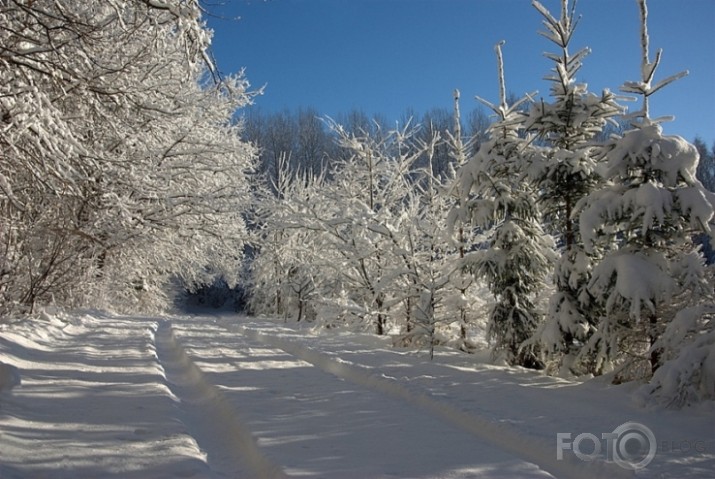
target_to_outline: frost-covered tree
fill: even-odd
[[[428,346],[432,355],[436,344],[449,344],[466,351],[474,350],[474,345],[470,333],[474,326],[474,314],[471,306],[474,302],[474,280],[460,268],[459,258],[464,252],[463,246],[473,241],[473,229],[461,228],[453,239],[449,241],[448,213],[458,199],[451,190],[456,178],[457,167],[453,164],[439,174],[443,168],[436,168],[434,162],[444,162],[435,152],[437,145],[442,143],[435,134],[421,156],[426,159],[424,166],[415,171],[404,199],[399,224],[395,223],[390,232],[390,252],[397,261],[393,270],[397,287],[391,295],[394,301],[400,301],[404,312],[404,322],[396,315],[392,320],[400,326],[400,333],[396,340],[399,344]],[[458,127],[446,145],[453,156],[453,161],[464,161],[465,145],[461,141],[461,133]],[[458,110],[455,116],[458,121]]]
[[[248,196],[242,172],[250,165],[254,150],[240,140],[240,126],[231,120],[236,109],[251,100],[243,76],[218,79],[207,54],[211,38],[202,21],[199,2],[122,0],[77,2],[39,0],[31,2],[10,1],[0,4],[0,122],[0,209],[2,217],[0,291],[4,305],[28,305],[51,300],[65,304],[80,304],[90,297],[96,301],[126,299],[128,305],[158,306],[171,278],[178,278],[189,288],[219,273],[236,274],[243,233],[240,206]]]
[[[445,284],[444,272],[437,272],[443,264],[439,259],[442,251],[440,235],[445,216],[442,200],[437,193],[441,181],[432,175],[434,153],[439,137],[434,135],[427,142],[416,137],[417,129],[407,125],[403,129],[375,136],[368,134],[356,135],[336,126],[342,148],[351,152],[350,157],[339,164],[334,174],[335,183],[332,188],[331,199],[341,197],[344,205],[338,215],[346,221],[336,229],[331,227],[331,235],[342,238],[341,252],[353,267],[350,280],[354,294],[362,291],[355,299],[356,303],[363,304],[374,318],[376,330],[380,335],[392,328],[400,329],[410,337],[426,332],[433,336],[437,312],[424,302],[425,290],[434,295],[429,303],[433,305]],[[424,168],[415,170],[416,161],[427,158]]]
[[[696,177],[699,156],[696,147],[678,136],[664,135],[662,123],[669,118],[651,119],[649,113],[650,96],[688,73],[682,72],[655,83],[654,77],[661,58],[661,50],[650,60],[646,0],[638,0],[641,16],[641,39],[642,55],[640,80],[625,83],[621,90],[642,97],[642,108],[632,115],[631,129],[608,142],[606,155],[609,184],[585,197],[579,206],[581,232],[587,253],[605,245],[610,249],[595,266],[588,287],[604,313],[586,347],[596,356],[599,370],[617,368],[616,381],[654,377],[652,392],[657,395],[685,397],[699,396],[713,397],[714,378],[707,366],[715,340],[712,321],[712,307],[702,307],[704,303],[712,300],[712,282],[708,281],[702,255],[693,242],[693,235],[698,232],[711,234],[714,198]],[[658,372],[667,363],[666,373]]]
[[[460,170],[459,179],[462,196],[459,214],[467,221],[484,231],[484,241],[481,249],[467,254],[462,260],[463,266],[477,277],[484,278],[496,301],[489,314],[488,334],[493,343],[493,350],[496,357],[502,356],[509,364],[537,368],[543,366],[533,346],[523,344],[532,336],[541,320],[541,314],[537,307],[535,295],[545,289],[545,279],[553,258],[553,244],[540,227],[541,216],[536,203],[536,194],[526,177],[525,168],[530,139],[519,135],[525,117],[519,108],[525,102],[529,100],[528,96],[512,105],[507,104],[501,44],[496,45],[500,91],[499,103],[495,104],[479,99],[496,114],[497,119],[489,129],[489,139],[482,144],[474,157]]]
[[[253,278],[251,304],[255,312],[279,313],[288,318],[303,318],[305,312],[313,312],[324,327],[343,326],[372,330],[379,334],[396,333],[396,344],[433,346],[451,339],[453,323],[461,319],[466,327],[471,315],[467,306],[470,282],[455,284],[455,265],[452,260],[458,249],[445,236],[447,212],[453,198],[443,193],[452,179],[434,175],[433,158],[438,135],[426,142],[415,135],[417,129],[409,125],[391,132],[349,131],[333,122],[332,127],[340,143],[335,158],[327,158],[334,168],[320,177],[296,174],[288,167],[281,170],[282,183],[262,189],[256,208],[256,222],[261,228],[256,243],[258,253],[252,268]],[[423,167],[417,169],[416,162],[425,160]]]
[[[579,355],[580,345],[593,334],[598,315],[591,295],[586,287],[589,281],[593,257],[599,254],[599,250],[584,251],[578,227],[578,217],[574,214],[577,203],[585,196],[598,187],[602,181],[598,172],[598,162],[603,155],[595,140],[623,109],[616,102],[616,95],[605,89],[599,96],[589,91],[587,85],[578,82],[576,76],[590,50],[586,47],[573,54],[570,50],[572,41],[579,19],[567,0],[561,0],[561,16],[557,19],[538,1],[531,2],[542,16],[546,30],[540,33],[558,48],[556,53],[547,53],[546,57],[555,64],[547,79],[550,83],[551,101],[534,102],[524,123],[526,130],[538,136],[540,147],[533,150],[530,174],[539,192],[547,232],[554,236],[561,255],[555,266],[553,278],[556,290],[551,299],[546,322],[538,333],[538,339],[546,350],[556,352],[562,361],[562,366],[577,372],[592,372],[594,368],[591,359]]]
[[[460,202],[464,196],[461,187],[461,182],[456,181],[460,171],[468,162],[475,142],[484,140],[482,133],[478,133],[479,139],[472,135],[464,139],[462,133],[460,106],[460,91],[455,89],[454,94],[454,112],[453,131],[446,130],[447,143],[452,161],[449,165],[448,175],[445,181],[452,184],[447,193],[451,200],[447,207],[449,211],[447,222],[448,231],[451,231],[452,241],[456,250],[457,261],[461,263],[470,247],[476,233],[477,229],[463,221],[455,222],[461,213]],[[458,311],[459,337],[459,348],[466,351],[471,351],[476,346],[468,340],[468,331],[470,324],[470,304],[467,293],[474,284],[473,275],[459,266],[451,275],[451,282],[458,295],[454,296]],[[482,112],[482,117],[473,113],[472,118],[476,124],[477,118],[487,118],[482,110],[473,110],[473,112]],[[489,126],[484,126],[483,130],[488,130]]]
[[[272,245],[263,243],[257,263],[263,265],[264,273],[270,269],[270,262],[263,261],[266,254],[276,257],[273,263],[282,265],[276,269],[278,284],[287,285],[291,282],[289,276],[296,273],[306,257],[294,258],[284,246],[290,243],[289,238],[301,235],[304,241],[321,245],[319,256],[313,263],[320,270],[323,277],[340,278],[332,282],[335,291],[321,291],[320,300],[329,304],[333,299],[346,305],[351,319],[358,317],[372,325],[379,334],[383,334],[387,325],[385,292],[381,279],[387,256],[380,251],[387,240],[377,232],[376,224],[389,217],[396,202],[396,190],[402,187],[400,176],[393,168],[399,169],[404,176],[410,170],[407,165],[395,165],[390,156],[390,146],[387,138],[375,138],[368,134],[352,134],[334,124],[342,149],[350,154],[339,160],[330,175],[330,181],[321,182],[318,188],[306,189],[303,181],[295,181],[299,177],[286,172],[281,176],[290,177],[287,190],[278,185],[278,197],[273,201],[260,200],[263,222],[276,238]],[[287,307],[284,297],[277,310]],[[277,294],[282,298],[286,291],[282,286]]]
[[[271,314],[297,320],[312,318],[323,297],[330,294],[327,287],[333,280],[325,265],[330,263],[332,251],[326,241],[320,225],[310,219],[312,215],[322,216],[324,176],[317,176],[308,170],[294,171],[286,160],[279,162],[276,182],[269,184],[255,177],[254,207],[251,216],[254,256],[251,261],[248,285],[249,291],[249,309],[255,314]]]
[[[334,180],[326,193],[328,197],[341,211],[336,211],[333,222],[323,222],[346,266],[344,277],[348,293],[354,303],[361,306],[378,335],[386,334],[388,327],[388,303],[385,275],[390,259],[383,251],[390,238],[383,234],[385,226],[390,220],[404,193],[406,178],[415,159],[413,155],[394,158],[393,154],[408,134],[406,130],[392,134],[374,136],[367,132],[349,133],[338,125],[333,125],[340,145],[349,155],[345,160],[338,163],[334,173]]]

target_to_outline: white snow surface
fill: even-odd
[[[440,348],[431,362],[427,352],[392,348],[390,338],[351,332],[321,331],[275,319],[249,318],[228,314],[212,316],[125,317],[94,311],[73,314],[47,313],[41,320],[0,323],[0,478],[308,478],[599,478],[638,477],[679,478],[713,477],[715,469],[715,409],[711,403],[684,410],[645,410],[630,400],[634,385],[612,386],[602,379],[579,382],[545,376],[536,372],[490,364],[486,354],[472,355]],[[631,420],[649,427],[658,441],[656,455],[644,470],[632,471],[604,458],[581,461],[569,450],[563,450],[563,460],[557,460],[557,433],[570,433],[570,445],[583,432],[598,438]],[[593,442],[581,441],[582,453],[593,453]]]

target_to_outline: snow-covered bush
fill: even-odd
[[[254,251],[249,267],[248,280],[248,308],[254,314],[271,314],[294,318],[298,320],[313,316],[319,292],[318,285],[330,283],[332,276],[321,266],[328,261],[330,250],[323,247],[323,236],[319,227],[311,227],[308,218],[313,213],[320,216],[323,210],[321,190],[325,181],[323,176],[316,176],[309,171],[292,171],[285,155],[278,163],[275,173],[275,180],[269,184],[257,177],[253,178],[255,187],[251,221],[254,225],[251,240]]]
[[[340,157],[327,159],[334,168],[320,177],[282,167],[276,184],[262,188],[256,202],[254,222],[260,226],[256,239],[257,256],[252,264],[251,307],[255,313],[279,314],[292,319],[314,316],[325,327],[345,326],[354,329],[372,330],[379,334],[395,333],[397,343],[404,345],[432,345],[453,339],[451,324],[459,322],[462,326],[457,333],[466,336],[470,319],[469,292],[471,281],[465,281],[452,260],[459,250],[445,234],[448,207],[455,200],[445,192],[452,180],[448,172],[439,177],[432,163],[434,148],[440,140],[437,135],[425,142],[416,136],[417,129],[409,125],[391,132],[348,131],[334,123],[329,123],[338,141]],[[417,160],[425,162],[423,167],[415,167]]]

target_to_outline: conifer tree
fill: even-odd
[[[709,233],[713,212],[713,198],[696,177],[699,156],[696,147],[678,136],[665,135],[661,124],[670,118],[651,119],[649,111],[650,96],[688,73],[682,72],[654,83],[654,77],[663,52],[658,51],[654,60],[650,59],[647,26],[647,8],[645,0],[638,0],[641,14],[641,80],[625,83],[621,90],[641,97],[643,107],[631,116],[631,129],[606,144],[607,176],[611,183],[585,197],[579,206],[581,233],[586,251],[590,252],[605,245],[613,246],[595,266],[588,287],[604,314],[599,320],[597,331],[586,345],[590,355],[596,358],[600,369],[617,368],[616,381],[649,377],[677,353],[680,341],[666,340],[662,338],[674,318],[689,327],[676,333],[683,336],[707,332],[707,323],[712,333],[711,308],[698,309],[713,291],[706,281],[703,256],[691,240],[696,232]],[[701,312],[694,318],[693,308]],[[697,324],[705,328],[697,332]]]
[[[593,257],[598,255],[598,250],[584,251],[578,227],[578,219],[574,214],[576,204],[585,196],[599,186],[598,161],[601,156],[599,146],[593,141],[622,110],[616,101],[616,95],[605,89],[600,96],[588,91],[587,85],[576,81],[583,60],[591,51],[587,47],[574,53],[570,51],[573,36],[579,21],[575,13],[575,4],[569,7],[568,0],[562,0],[560,18],[555,18],[540,2],[534,1],[533,5],[543,17],[546,32],[539,32],[557,47],[557,52],[544,54],[555,65],[547,79],[550,83],[551,102],[542,101],[534,103],[525,122],[525,129],[537,136],[540,147],[534,148],[531,160],[530,174],[540,195],[546,230],[554,236],[562,255],[556,264],[553,276],[556,291],[551,297],[547,321],[538,333],[537,341],[559,356],[563,367],[575,372],[593,372],[594,366],[588,359],[579,356],[579,346],[593,334],[598,315],[595,311],[593,299],[587,289]]]
[[[551,262],[552,246],[550,239],[541,229],[539,211],[536,204],[536,196],[528,182],[524,180],[524,154],[528,148],[528,139],[519,136],[519,130],[524,117],[519,108],[530,97],[526,97],[511,106],[507,104],[500,42],[496,47],[500,88],[500,103],[496,105],[480,98],[499,118],[489,129],[489,138],[460,172],[460,190],[463,195],[461,208],[468,216],[471,223],[485,231],[485,248],[466,255],[463,260],[464,267],[476,276],[485,278],[496,301],[489,315],[488,335],[493,342],[494,356],[502,356],[509,364],[538,368],[543,366],[533,346],[523,347],[523,343],[533,335],[541,318],[533,295],[544,288],[544,280]]]

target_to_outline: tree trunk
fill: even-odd
[[[661,356],[661,349],[654,347],[657,341],[659,336],[657,330],[657,324],[658,320],[657,316],[654,314],[649,317],[649,330],[648,334],[649,338],[650,352],[649,360],[651,368],[651,374],[654,374],[660,366]]]
[[[378,311],[376,323],[376,331],[377,335],[384,335],[385,333],[386,319],[384,313],[382,312],[384,301],[381,294],[379,294],[375,301]]]

